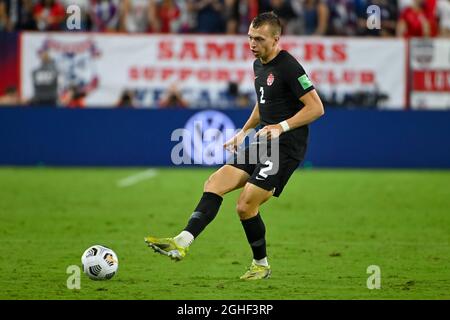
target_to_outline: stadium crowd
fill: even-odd
[[[81,9],[82,19],[81,31],[112,32],[170,33],[203,33],[246,34],[250,21],[261,11],[274,11],[282,20],[285,34],[305,35],[352,36],[389,36],[422,37],[450,36],[450,0],[122,0],[0,0],[0,31],[31,30],[51,31],[65,30],[66,8],[70,5],[76,5]],[[367,8],[372,5],[376,5],[380,8],[381,28],[371,30],[366,26],[368,14]]]

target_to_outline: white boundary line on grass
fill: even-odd
[[[117,182],[117,186],[121,188],[129,187],[148,179],[150,179],[156,176],[158,172],[154,169],[149,169],[142,172],[129,176],[118,181]]]

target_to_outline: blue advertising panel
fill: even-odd
[[[207,150],[212,144],[205,144],[207,129],[230,136],[234,129],[242,127],[250,114],[250,110],[203,111],[199,110],[159,110],[101,109],[80,110],[41,108],[0,108],[0,165],[106,166],[171,166],[180,164],[179,157],[185,159],[181,164],[198,164],[189,152],[185,153],[189,144],[194,149],[202,144],[204,153],[212,156],[203,164],[218,164],[221,156]],[[311,126],[309,147],[305,161],[305,165],[317,167],[405,168],[450,168],[450,112],[412,112],[327,110],[326,114]],[[186,126],[191,139],[197,139],[200,144],[194,145],[194,140],[184,141],[181,133]],[[179,156],[177,161],[172,160],[177,151]]]

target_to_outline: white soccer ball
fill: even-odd
[[[109,280],[117,273],[118,269],[118,258],[115,252],[109,248],[101,245],[95,245],[88,248],[83,254],[81,258],[82,265],[83,271],[90,279],[97,280]]]

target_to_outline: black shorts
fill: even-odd
[[[293,172],[299,167],[301,160],[294,159],[285,152],[283,152],[283,147],[280,147],[279,153],[279,157],[258,157],[252,162],[248,154],[255,151],[251,146],[239,152],[243,153],[240,157],[236,155],[226,163],[246,172],[250,175],[249,182],[268,191],[273,191],[274,197],[278,198]],[[245,154],[245,164],[242,160]]]

